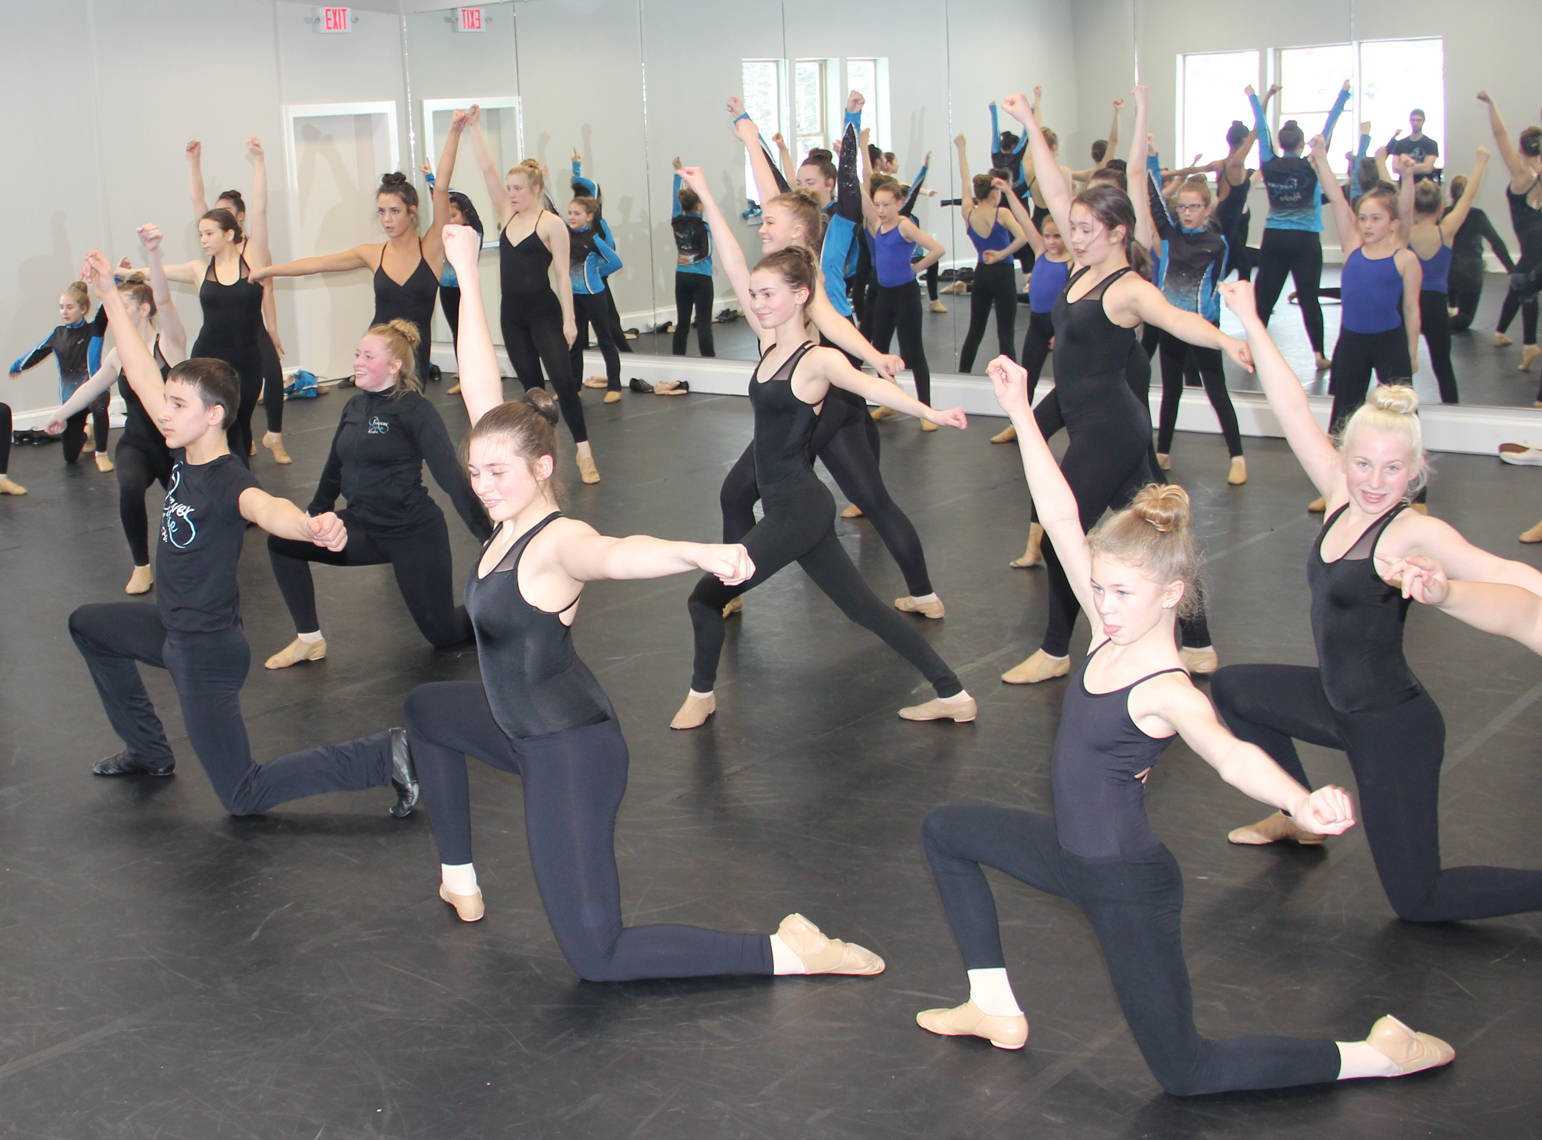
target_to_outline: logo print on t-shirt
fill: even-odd
[[[371,416],[367,424],[367,434],[376,435],[383,435],[388,433],[391,426],[390,422],[383,419],[378,416]]]
[[[179,463],[173,470],[163,506],[163,518],[160,533],[161,541],[182,549],[189,547],[196,540],[197,532],[193,518],[196,508],[189,504],[179,502],[177,498],[183,468]]]

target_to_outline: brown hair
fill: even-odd
[[[542,193],[545,188],[545,175],[538,160],[528,157],[509,169],[506,178],[517,173],[524,178],[528,187],[535,193]]]
[[[682,186],[678,193],[678,200],[682,211],[686,213],[693,213],[699,211],[701,204],[700,199],[696,192],[687,186]]]
[[[152,288],[139,273],[133,273],[118,283],[118,291],[125,296],[127,304],[132,308],[148,304],[148,316],[153,320],[158,312]]]
[[[1143,277],[1149,276],[1151,261],[1150,254],[1134,237],[1136,225],[1133,204],[1125,192],[1105,182],[1096,182],[1090,184],[1072,200],[1072,206],[1080,204],[1090,211],[1095,219],[1108,230],[1121,226],[1125,227],[1124,251],[1130,265]]]
[[[1187,616],[1198,602],[1197,577],[1199,561],[1191,527],[1189,495],[1181,486],[1171,484],[1159,485],[1152,483],[1138,492],[1129,507],[1108,516],[1087,536],[1092,553],[1110,557],[1137,569],[1157,583],[1184,582],[1184,594],[1179,606],[1180,616]]]
[[[976,203],[983,202],[995,188],[992,184],[992,179],[995,174],[995,170],[988,174],[977,174],[972,176],[972,187],[973,197]]]
[[[235,369],[224,361],[209,357],[195,357],[180,362],[171,368],[166,378],[167,382],[178,381],[192,386],[204,406],[219,406],[222,410],[221,427],[228,429],[234,422],[240,399],[240,381]]]
[[[571,201],[570,205],[577,205],[593,219],[599,216],[600,207],[598,202],[593,198],[586,195],[576,195]]]
[[[1414,201],[1414,208],[1416,213],[1430,214],[1439,212],[1442,206],[1442,197],[1439,186],[1431,180],[1426,180],[1418,183],[1415,188]]]
[[[802,246],[794,245],[766,255],[754,266],[753,272],[767,271],[777,273],[790,287],[807,289],[812,297],[817,284],[817,273],[814,256],[811,250]]]
[[[1468,177],[1465,175],[1457,175],[1452,178],[1449,186],[1451,199],[1453,204],[1459,200],[1465,192],[1468,184]]]
[[[1521,154],[1535,157],[1542,153],[1542,128],[1532,126],[1526,128],[1519,133],[1517,144],[1517,148]]]
[[[793,225],[801,227],[806,235],[807,244],[810,249],[818,249],[824,237],[825,216],[812,195],[807,190],[793,190],[776,195],[766,203],[789,211],[793,216]]]
[[[374,325],[365,334],[378,338],[385,344],[393,360],[399,364],[396,384],[391,394],[392,399],[408,393],[422,392],[422,379],[416,373],[417,350],[421,340],[421,334],[416,326],[403,318],[396,318],[387,323]]]
[[[1339,433],[1339,446],[1341,451],[1348,447],[1351,436],[1366,428],[1400,436],[1405,441],[1417,469],[1410,478],[1408,494],[1416,494],[1428,480],[1428,465],[1422,442],[1422,424],[1417,413],[1420,401],[1413,387],[1406,385],[1379,385],[1371,390],[1364,403],[1346,419]]]
[[[408,209],[416,209],[419,204],[418,194],[415,188],[405,175],[399,172],[392,172],[383,175],[377,190],[377,197],[386,194],[398,197]]]
[[[826,181],[833,182],[837,180],[838,173],[836,168],[829,158],[820,158],[811,153],[800,166],[814,166]]]
[[[90,300],[88,288],[83,281],[73,281],[62,292],[78,304],[85,310],[89,311]]]
[[[887,175],[878,175],[873,178],[870,194],[875,196],[879,191],[884,191],[893,196],[898,203],[903,203],[905,196],[903,187],[897,179]]]
[[[1278,141],[1285,152],[1294,152],[1299,150],[1305,141],[1305,134],[1295,119],[1289,119],[1281,126],[1278,133]]]
[[[222,208],[217,208],[206,211],[199,220],[212,220],[222,232],[234,232],[233,242],[240,243],[243,239],[243,230],[232,211]]]
[[[527,390],[521,400],[504,402],[491,409],[482,416],[464,439],[460,449],[463,462],[469,462],[470,446],[477,441],[496,438],[507,444],[516,456],[532,467],[539,458],[549,455],[555,463],[556,453],[555,426],[558,420],[558,408],[552,396],[543,388]],[[547,480],[546,486],[553,498],[560,503],[563,496],[563,487],[554,475]]]
[[[1208,179],[1201,175],[1194,175],[1187,178],[1178,188],[1173,199],[1186,192],[1194,193],[1200,196],[1206,208],[1211,205],[1213,198]]]
[[[1390,184],[1383,182],[1377,182],[1362,193],[1353,203],[1354,212],[1358,215],[1362,205],[1373,199],[1381,201],[1385,206],[1391,218],[1395,221],[1399,216],[1398,190]]]

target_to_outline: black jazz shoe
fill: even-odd
[[[397,800],[389,810],[391,816],[398,819],[404,819],[410,816],[420,797],[420,787],[409,747],[406,729],[393,727],[390,731],[391,783],[397,794]]]
[[[143,761],[131,755],[127,749],[117,754],[101,759],[94,764],[92,770],[93,774],[106,777],[133,776],[143,776],[162,777],[174,775],[175,761],[169,758],[157,764]]]

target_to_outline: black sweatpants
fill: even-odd
[[[436,516],[417,529],[391,538],[371,531],[344,516],[348,529],[347,546],[335,552],[308,542],[268,536],[268,548],[274,575],[298,633],[319,631],[313,580],[309,563],[316,562],[337,566],[391,565],[404,601],[426,641],[440,649],[470,641],[474,634],[464,606],[455,605],[450,544],[445,517],[436,511]]]
[[[91,673],[111,725],[132,757],[155,766],[173,759],[171,747],[139,674],[137,662],[167,669],[176,687],[189,740],[226,811],[233,815],[254,815],[286,801],[317,794],[387,786],[391,777],[389,733],[289,754],[262,765],[254,763],[238,697],[250,666],[250,651],[240,626],[215,633],[176,633],[165,630],[154,604],[125,602],[82,606],[70,615],[69,630]]]
[[[1017,303],[1014,266],[1010,259],[991,264],[977,263],[971,284],[970,299],[970,322],[960,351],[959,372],[970,373],[993,309],[995,317],[999,354],[1012,358],[1015,351],[1015,317]]]
[[[103,455],[107,454],[110,429],[109,407],[110,391],[104,391],[86,408],[67,418],[61,439],[63,459],[67,465],[75,463],[84,447],[86,422],[89,416],[92,424],[95,453]]]
[[[715,357],[712,327],[713,279],[705,274],[676,272],[674,285],[677,314],[672,342],[672,355],[681,356],[686,355],[686,345],[694,314],[700,357]]]
[[[868,294],[872,325],[871,342],[880,353],[888,353],[893,334],[898,333],[899,353],[909,370],[913,373],[917,398],[926,405],[931,403],[930,373],[922,336],[922,311],[920,290],[915,280],[895,286],[873,285]]]
[[[471,755],[522,778],[526,833],[531,865],[545,910],[562,953],[577,974],[588,981],[772,973],[770,941],[766,934],[735,934],[671,924],[625,927],[621,915],[619,878],[614,851],[615,822],[628,779],[629,755],[615,719],[525,740],[511,739],[496,725],[482,685],[471,681],[420,685],[406,698],[406,726],[442,864],[459,865],[472,862],[470,804],[466,756]]]
[[[1335,433],[1341,430],[1344,422],[1364,402],[1373,370],[1379,384],[1411,383],[1412,367],[1405,328],[1401,324],[1394,329],[1368,334],[1342,329],[1331,362],[1329,389],[1333,397],[1329,429]]]
[[[1451,320],[1448,307],[1449,299],[1447,293],[1425,290],[1420,293],[1421,334],[1430,354],[1431,365],[1436,375],[1440,397],[1443,403],[1454,404],[1459,402],[1458,387],[1451,359]]]
[[[1211,681],[1214,705],[1236,737],[1263,748],[1286,772],[1307,787],[1311,786],[1297,754],[1293,740],[1345,751],[1358,785],[1360,822],[1388,900],[1399,917],[1412,922],[1458,921],[1542,910],[1542,871],[1475,866],[1441,869],[1438,826],[1439,779],[1445,744],[1445,725],[1437,706],[1427,694],[1384,708],[1349,714],[1331,708],[1317,668],[1279,665],[1243,665],[1221,668]]]
[[[756,570],[749,582],[729,587],[713,575],[703,575],[688,600],[695,641],[692,689],[703,693],[712,691],[724,637],[723,607],[731,600],[758,585],[795,560],[822,591],[852,620],[875,634],[907,659],[934,687],[941,698],[962,692],[961,683],[912,622],[879,600],[864,581],[834,534],[834,502],[829,492],[811,472],[760,487],[765,515],[738,540],[747,547]]]
[[[284,381],[281,361],[276,348],[269,334],[265,328],[258,336],[258,346],[261,357],[262,379],[262,399],[268,432],[277,434],[283,431]]]
[[[159,482],[164,489],[169,486],[172,461],[163,441],[142,441],[126,431],[120,438],[114,454],[115,470],[119,493],[120,522],[135,566],[149,566],[149,521],[145,501],[145,493],[153,483]]]
[[[587,342],[586,326],[593,329],[596,342],[605,364],[608,390],[621,391],[619,353],[610,327],[611,321],[605,294],[581,294],[576,292],[573,297],[576,323],[581,335],[576,339],[570,351],[570,370],[574,377],[582,376],[582,345]]]
[[[509,300],[505,297],[501,313],[501,330],[505,347],[519,382],[526,391],[544,386],[541,369],[543,364],[554,389],[562,415],[576,444],[586,442],[588,437],[580,396],[578,379],[572,370],[569,347],[564,338],[560,314],[538,314],[531,320],[511,311]]]
[[[1163,1089],[1178,1097],[1336,1081],[1341,1057],[1333,1040],[1276,1037],[1204,1038],[1196,1028],[1190,979],[1180,936],[1184,884],[1176,861],[1164,845],[1131,855],[1091,860],[1060,847],[1053,817],[997,807],[949,806],[932,810],[923,823],[923,846],[966,969],[1005,967],[995,903],[982,868],[992,867],[1038,890],[1071,901],[1089,921],[1097,938],[1119,1005],[1152,1072]]]
[[[1259,315],[1267,326],[1287,275],[1292,279],[1309,341],[1316,353],[1324,353],[1324,328],[1319,296],[1321,286],[1322,254],[1320,234],[1313,231],[1279,229],[1266,227],[1260,248],[1255,285]]]
[[[1162,394],[1156,450],[1164,454],[1171,453],[1173,436],[1184,387],[1185,360],[1192,353],[1208,398],[1217,417],[1230,457],[1242,456],[1243,450],[1237,417],[1226,386],[1221,350],[1191,345],[1162,329],[1159,335],[1159,352],[1162,380]]]

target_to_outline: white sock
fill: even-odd
[[[474,865],[468,863],[459,865],[441,864],[442,883],[449,893],[459,895],[475,895],[478,891],[478,883]]]
[[[713,690],[709,690],[705,692],[699,692],[693,689],[689,689],[689,695],[699,699],[706,699],[713,696]]]
[[[934,592],[924,595],[913,595],[911,601],[923,604],[933,602],[938,600],[938,595]]]
[[[323,634],[318,630],[310,632],[302,632],[297,634],[298,639],[302,642],[309,644],[313,644],[323,640]]]
[[[1015,999],[1005,967],[993,968],[971,969],[967,971],[970,987],[970,999],[981,1012],[991,1016],[1021,1016],[1022,1012]]]
[[[808,973],[803,960],[774,932],[769,936],[773,962],[773,975],[803,975]]]
[[[1338,1081],[1376,1077],[1392,1077],[1400,1074],[1400,1067],[1386,1055],[1365,1041],[1336,1043],[1340,1053],[1341,1063]]]

